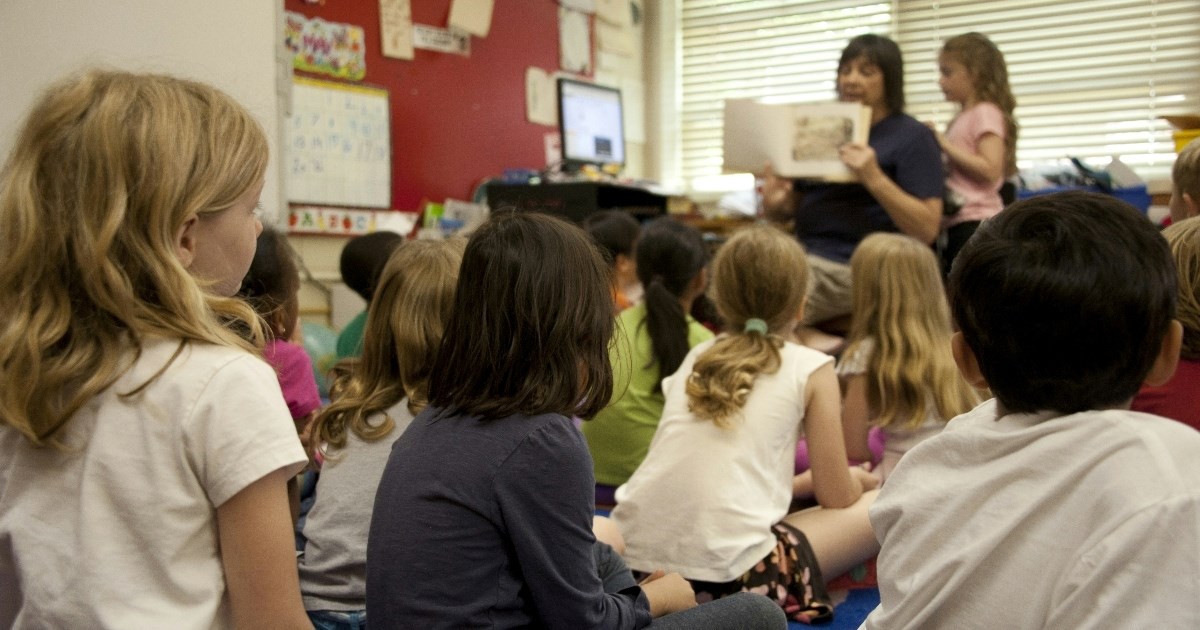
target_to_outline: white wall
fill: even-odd
[[[282,0],[205,0],[200,2],[177,0],[0,0],[0,57],[4,64],[0,94],[0,155],[7,157],[17,130],[34,98],[50,83],[75,70],[96,65],[139,71],[164,72],[207,82],[225,90],[249,109],[268,131],[272,155],[262,199],[265,209],[277,209],[282,196],[278,162],[280,102],[277,87],[281,79],[289,80],[286,66],[277,63]]]

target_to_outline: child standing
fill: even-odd
[[[959,104],[962,110],[953,118],[944,134],[935,132],[949,169],[946,185],[941,256],[944,273],[948,273],[954,257],[982,221],[999,213],[1003,206],[1000,190],[1005,178],[1016,174],[1015,151],[1018,129],[1013,113],[1016,104],[1009,83],[1005,59],[997,47],[985,35],[971,32],[947,39],[939,55],[940,86],[947,100]]]
[[[281,389],[298,432],[304,436],[314,413],[321,404],[311,360],[301,345],[292,341],[298,329],[299,293],[300,280],[295,255],[284,234],[273,227],[264,227],[258,238],[254,257],[238,295],[247,301],[266,322],[269,334],[262,356],[275,369]]]
[[[65,627],[147,627],[194,628],[309,625],[300,602],[285,484],[307,462],[272,370],[239,332],[261,345],[263,333],[256,314],[234,295],[251,263],[260,226],[255,212],[267,168],[267,137],[257,122],[226,94],[206,85],[165,76],[91,70],[52,86],[35,105],[0,176],[0,301],[5,310],[0,329],[0,626],[22,628]]]
[[[369,536],[367,566],[367,609],[372,628],[550,627],[555,628],[641,628],[662,615],[652,627],[783,627],[783,620],[766,599],[754,595],[726,605],[696,607],[691,588],[675,573],[609,593],[603,592],[594,557],[591,461],[570,415],[590,416],[608,402],[613,382],[606,348],[614,326],[609,276],[601,255],[582,230],[554,217],[535,213],[499,212],[482,225],[466,246],[453,307],[429,379],[429,406],[415,418],[393,448],[378,489]]]
[[[594,462],[598,504],[611,504],[613,490],[628,479],[644,458],[661,416],[664,402],[661,381],[676,371],[691,347],[714,336],[688,314],[693,303],[705,289],[708,252],[700,231],[670,218],[661,218],[647,224],[637,245],[637,272],[645,289],[645,302],[621,313],[617,320],[617,332],[610,351],[614,380],[614,398],[596,417],[582,426]]]
[[[837,370],[844,391],[843,418],[848,454],[851,459],[870,459],[869,432],[872,426],[882,427],[885,435],[884,457],[876,472],[885,480],[901,457],[913,446],[940,431],[948,419],[970,410],[980,400],[955,367],[950,349],[952,327],[937,259],[930,248],[904,235],[879,233],[864,238],[851,259],[854,296],[854,317],[847,347]]]
[[[877,564],[882,605],[866,620],[865,628],[982,628],[997,625],[1016,628],[1200,628],[1200,433],[1180,423],[1127,410],[1141,383],[1160,384],[1170,377],[1179,355],[1181,328],[1174,320],[1177,280],[1166,241],[1135,208],[1106,195],[1068,191],[1018,202],[982,225],[961,253],[949,279],[950,301],[960,330],[951,341],[955,359],[966,380],[979,388],[989,387],[996,398],[951,421],[944,430],[907,453],[869,512],[882,547]]]
[[[862,468],[849,469],[841,427],[838,385],[831,357],[786,339],[802,314],[808,270],[803,249],[793,238],[773,228],[759,225],[736,233],[716,254],[710,295],[727,328],[721,336],[693,347],[677,372],[663,382],[667,405],[646,458],[627,483],[619,488],[613,517],[626,538],[626,560],[632,569],[647,572],[659,567],[680,573],[693,582],[701,600],[743,591],[767,592],[791,619],[807,622],[826,617],[833,611],[821,575],[837,575],[870,557],[877,549],[866,515],[877,480]],[[808,435],[812,473],[792,479],[794,449],[801,434]],[[788,515],[793,495],[811,493],[825,509],[819,508]]]
[[[1182,325],[1183,333],[1179,364],[1170,380],[1160,385],[1144,385],[1135,397],[1131,406],[1132,410],[1155,414],[1177,420],[1200,431],[1200,218],[1193,217],[1173,224],[1163,231],[1171,250],[1178,276],[1179,290],[1176,318]]]
[[[302,532],[305,543],[299,562],[302,596],[310,617],[320,628],[353,628],[365,623],[367,538],[376,489],[393,443],[428,402],[428,376],[450,312],[464,245],[463,239],[414,241],[395,251],[381,273],[367,319],[361,357],[344,360],[335,367],[332,403],[318,415],[313,428],[313,446],[325,455],[316,491],[316,498]]]

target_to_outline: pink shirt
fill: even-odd
[[[264,348],[263,357],[275,369],[283,395],[293,419],[298,420],[305,417],[320,407],[321,401],[314,375],[311,360],[302,346],[287,341],[275,339],[268,342]]]
[[[957,214],[944,218],[943,228],[967,221],[981,221],[999,213],[1003,206],[998,190],[1003,182],[1002,177],[989,182],[980,182],[971,178],[951,161],[947,160],[948,176],[946,184],[948,194],[956,194],[961,201],[961,209]],[[1003,140],[1006,136],[1004,115],[998,106],[989,102],[981,102],[958,114],[951,122],[945,133],[946,140],[956,146],[968,149],[972,153],[978,154],[978,143],[985,134],[994,134]]]

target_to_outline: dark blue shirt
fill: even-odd
[[[796,181],[794,187],[798,194],[795,225],[797,236],[808,252],[838,262],[846,263],[861,240],[870,233],[899,231],[885,210],[862,184],[836,184]],[[883,172],[902,189],[918,199],[942,198],[944,189],[944,175],[940,148],[931,130],[907,114],[895,113],[871,126],[868,143],[875,150],[878,162]]]
[[[594,560],[592,463],[584,440],[570,419],[559,415],[517,416],[487,421],[430,408],[420,414],[394,445],[377,492],[368,543],[367,574],[367,614],[372,628],[639,628],[651,623],[648,600],[636,585],[614,594],[604,593]]]

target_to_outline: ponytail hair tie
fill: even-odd
[[[767,324],[763,319],[757,318],[749,318],[745,323],[743,332],[748,333],[753,332],[757,332],[764,335],[768,333],[768,328]]]

